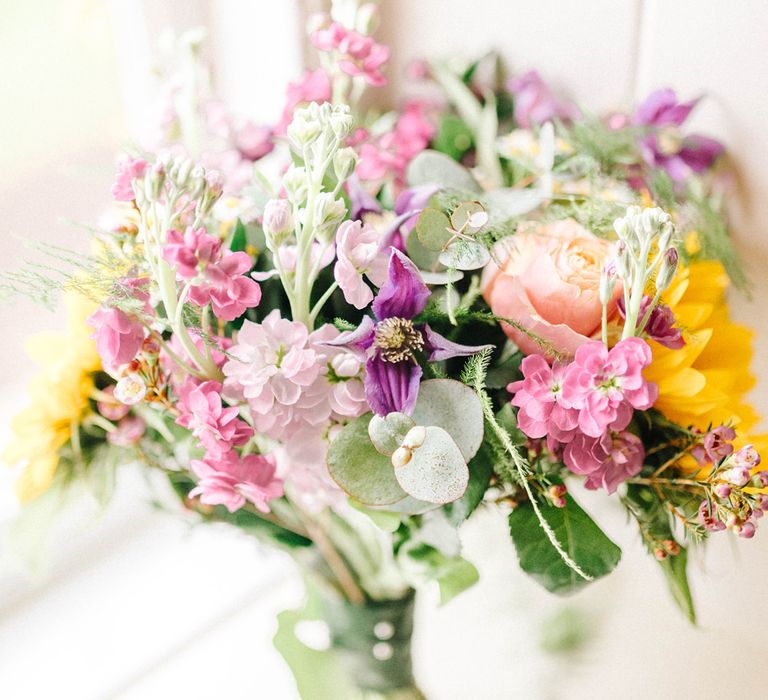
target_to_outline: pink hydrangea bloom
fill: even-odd
[[[393,130],[383,135],[373,142],[363,143],[360,147],[359,155],[360,159],[356,171],[359,179],[369,181],[380,181],[391,175],[399,185],[405,184],[405,172],[408,165],[413,158],[427,147],[435,132],[435,127],[427,115],[427,103],[414,99],[406,105]]]
[[[322,103],[330,101],[332,96],[332,88],[330,79],[323,69],[319,68],[313,71],[306,71],[298,82],[289,83],[286,96],[286,103],[280,121],[275,128],[275,134],[284,135],[287,127],[292,121],[295,109],[301,105],[312,102]]]
[[[586,476],[585,485],[588,489],[604,488],[612,494],[625,480],[638,474],[642,468],[645,452],[642,442],[638,436],[626,431],[606,432],[595,438],[578,432],[565,447],[563,454],[564,463],[575,474]]]
[[[141,347],[145,333],[144,327],[139,322],[117,308],[101,308],[88,318],[87,323],[95,329],[94,337],[96,341],[97,351],[106,370],[112,370],[133,360]]]
[[[570,442],[578,426],[578,412],[562,399],[562,388],[567,366],[556,362],[551,368],[542,355],[529,355],[522,360],[521,368],[525,379],[507,385],[507,389],[514,394],[511,403],[519,408],[517,419],[520,430],[531,438],[540,438],[547,437],[562,443]]]
[[[211,304],[214,314],[220,319],[231,321],[242,315],[246,309],[257,306],[261,298],[261,289],[257,282],[243,275],[251,269],[252,261],[245,252],[222,251],[221,242],[201,228],[196,230],[189,228],[183,233],[175,230],[169,231],[163,254],[164,259],[176,268],[177,274],[183,279],[193,279],[199,276],[200,282],[189,290],[189,301],[201,307]]]
[[[191,470],[198,479],[198,485],[188,493],[190,497],[200,496],[200,502],[209,505],[224,505],[230,512],[234,512],[249,502],[262,512],[269,512],[269,501],[283,496],[283,483],[275,474],[276,468],[274,456],[253,454],[242,458],[233,450],[216,459],[207,456],[205,460],[191,460]]]
[[[137,179],[143,177],[148,165],[148,164],[143,158],[126,158],[119,163],[117,175],[111,189],[111,193],[114,199],[118,201],[131,201],[135,199],[135,195],[132,184],[133,179]]]
[[[657,385],[645,381],[641,371],[650,364],[652,357],[650,348],[644,340],[634,337],[622,340],[609,351],[601,341],[590,341],[577,348],[574,360],[568,368],[562,386],[562,399],[571,407],[579,410],[578,422],[579,430],[589,437],[600,438],[606,430],[623,430],[631,420],[633,409],[646,410],[652,406],[658,394]]]
[[[345,73],[354,77],[363,77],[367,83],[373,86],[384,86],[387,81],[381,70],[382,66],[388,60],[390,53],[389,48],[376,42],[373,38],[362,34],[352,29],[347,28],[337,22],[333,22],[329,27],[315,31],[310,37],[313,44],[318,50],[336,55],[339,68]]]
[[[208,455],[218,458],[230,451],[233,447],[245,444],[253,434],[253,429],[244,421],[238,417],[240,410],[236,407],[225,407],[222,400],[222,384],[214,381],[206,381],[199,384],[192,382],[185,383],[180,389],[178,406],[180,414],[176,421],[181,426],[189,429],[199,440]]]
[[[381,235],[372,226],[363,224],[359,221],[345,221],[340,226],[336,235],[336,247],[337,261],[334,267],[334,276],[344,294],[346,301],[359,309],[365,308],[373,299],[373,294],[370,288],[363,280],[364,274],[379,288],[387,278],[389,254],[381,249]]]
[[[115,431],[107,433],[106,438],[109,443],[116,446],[127,447],[137,444],[146,431],[146,423],[141,417],[135,416],[126,416],[120,420]]]

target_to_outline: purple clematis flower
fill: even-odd
[[[699,101],[698,99],[686,103],[678,102],[676,93],[670,89],[662,89],[651,93],[637,108],[631,121],[638,126],[655,127],[654,131],[641,138],[640,147],[644,159],[649,165],[666,170],[672,179],[678,181],[684,180],[693,172],[702,172],[708,169],[719,155],[724,151],[724,146],[718,141],[701,135],[693,134],[686,136],[680,135],[678,128],[683,124]]]
[[[415,407],[422,371],[415,354],[423,350],[428,361],[441,361],[452,357],[472,355],[487,346],[467,346],[454,343],[434,331],[426,324],[414,324],[413,319],[425,308],[430,292],[413,263],[400,251],[393,247],[389,263],[388,278],[373,301],[372,308],[375,319],[366,316],[357,329],[342,334],[328,345],[352,347],[366,352],[367,358],[364,386],[367,401],[374,413],[384,415],[396,411],[410,414]]]

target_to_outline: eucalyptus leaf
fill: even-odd
[[[446,215],[441,211],[431,208],[425,208],[421,213],[417,221],[415,231],[421,243],[426,249],[434,251],[441,251],[451,238],[453,234],[449,231],[451,223]]]
[[[605,576],[615,568],[621,557],[621,551],[578,504],[568,495],[566,507],[556,508],[540,500],[539,507],[544,518],[551,528],[561,546],[581,568],[595,579]],[[583,587],[587,582],[568,566],[550,542],[540,524],[532,506],[526,502],[517,506],[509,515],[510,534],[515,545],[521,568],[552,593],[569,594]]]
[[[406,244],[406,251],[409,257],[420,270],[433,270],[438,259],[438,252],[427,249],[421,242],[418,235],[409,235]]]
[[[462,498],[444,506],[444,510],[449,521],[456,527],[465,521],[475,510],[482,501],[493,474],[493,456],[491,448],[484,442],[468,465],[470,476],[466,491]]]
[[[368,434],[375,449],[383,455],[391,456],[401,444],[406,434],[415,424],[412,418],[403,413],[393,412],[385,416],[373,415],[368,425]]]
[[[466,233],[479,231],[488,221],[488,217],[484,207],[479,201],[470,201],[459,204],[453,211],[450,218],[450,223],[454,230],[460,230],[466,226],[465,231]]]
[[[463,455],[456,443],[446,431],[436,426],[428,426],[425,430],[425,438],[423,443],[413,449],[409,460],[401,466],[395,467],[394,472],[397,482],[404,491],[415,498],[426,502],[442,504],[451,502],[459,498],[465,493],[469,478],[469,471]]]
[[[415,498],[407,494],[403,499],[393,504],[374,509],[389,513],[395,513],[409,515],[422,515],[438,508],[440,504],[429,503]]]
[[[417,425],[430,426],[437,426],[445,430],[455,441],[466,461],[470,460],[477,452],[483,440],[484,428],[482,407],[476,393],[469,387],[461,382],[451,379],[431,379],[421,383],[417,402],[412,415],[413,420]]]
[[[533,189],[502,188],[488,193],[484,198],[485,205],[491,216],[497,220],[504,220],[519,217],[529,213],[534,210],[541,204],[543,196],[540,191]]]
[[[462,239],[450,244],[447,249],[440,253],[438,258],[441,264],[451,269],[466,270],[473,270],[481,268],[488,264],[491,258],[489,250],[483,244],[473,241],[468,241]]]
[[[469,192],[481,193],[481,188],[469,171],[447,155],[433,150],[425,150],[415,157],[408,166],[406,176],[409,186],[413,187],[419,185],[432,184],[445,188],[456,189]]]
[[[327,462],[331,476],[344,491],[364,505],[387,505],[395,503],[406,497],[406,492],[398,485],[390,459],[376,450],[369,436],[368,427],[371,417],[370,413],[345,426],[329,446]]]

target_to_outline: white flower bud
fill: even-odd
[[[357,163],[357,156],[353,148],[343,148],[334,153],[333,162],[334,172],[339,182],[343,182],[351,175],[355,168]]]
[[[307,194],[307,174],[304,167],[291,166],[283,177],[283,185],[287,193],[290,200],[294,203],[301,204],[306,200]]]
[[[294,227],[291,204],[285,199],[270,199],[265,206],[262,225],[271,250],[282,244],[290,235],[293,231]]]
[[[354,120],[351,114],[350,109],[347,105],[338,105],[333,107],[330,116],[330,125],[333,132],[336,137],[341,140],[345,138],[350,134],[354,124]]]
[[[329,240],[335,233],[336,229],[341,222],[347,210],[342,198],[335,199],[332,194],[323,192],[318,195],[315,201],[314,218],[315,231],[318,239],[323,240]]]
[[[630,281],[631,273],[630,254],[627,243],[623,240],[620,240],[616,247],[616,256],[615,260],[616,264],[616,270],[618,277],[626,282]]]
[[[157,161],[149,170],[144,179],[144,194],[148,202],[157,201],[166,177],[166,167]]]
[[[188,183],[194,164],[190,159],[180,158],[176,158],[171,168],[169,174],[175,185],[180,189],[185,187]]]
[[[616,268],[615,263],[612,262],[605,266],[601,272],[599,293],[601,305],[607,306],[613,297],[616,284]]]
[[[297,110],[291,123],[287,129],[287,136],[297,148],[301,149],[305,146],[313,142],[320,134],[322,130],[322,125],[316,114],[317,110],[312,110],[311,107],[318,107],[314,102],[309,108],[305,108]]]
[[[679,255],[676,247],[669,247],[664,252],[656,279],[656,287],[659,292],[663,292],[669,288],[676,273],[679,262]]]

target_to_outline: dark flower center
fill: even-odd
[[[397,317],[391,317],[383,320],[376,324],[374,334],[374,344],[379,350],[380,356],[386,361],[394,363],[409,359],[414,359],[414,352],[421,350],[424,344],[424,340],[420,331],[415,328],[411,320]]]

